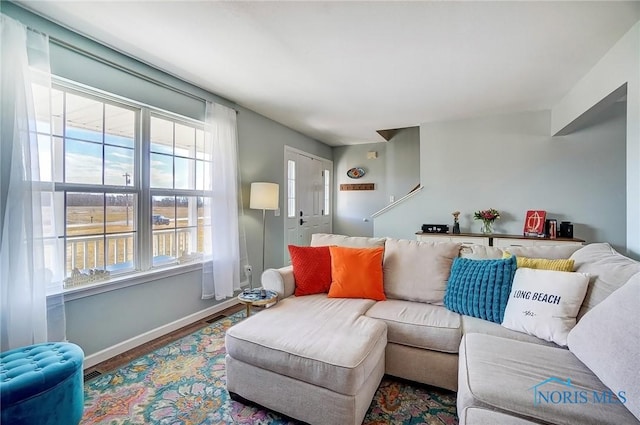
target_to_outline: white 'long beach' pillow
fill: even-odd
[[[526,333],[562,346],[567,346],[567,336],[576,323],[576,317],[585,296],[589,280],[589,275],[584,273],[567,272],[522,268],[516,270],[502,325],[507,328]]]

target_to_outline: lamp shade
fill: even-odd
[[[261,182],[251,183],[250,200],[250,209],[278,210],[279,205],[279,185],[275,183]]]

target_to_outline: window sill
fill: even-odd
[[[136,272],[119,276],[115,276],[107,280],[78,287],[74,287],[63,290],[64,300],[65,302],[124,288],[186,273],[202,269],[202,263],[198,263],[184,264],[141,272]]]

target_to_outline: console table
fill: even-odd
[[[520,235],[498,234],[464,233],[457,234],[445,233],[432,233],[416,232],[417,240],[422,241],[456,242],[466,246],[473,245],[477,245],[494,246],[500,248],[504,248],[512,246],[573,245],[583,245],[585,241],[577,238],[553,238],[528,237]]]

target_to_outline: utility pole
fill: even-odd
[[[126,206],[126,225],[128,228],[129,224],[129,194],[127,193],[125,194],[126,198],[126,202],[125,200]],[[128,172],[122,175],[125,177],[125,186],[129,186],[131,182],[130,178],[130,174]]]

